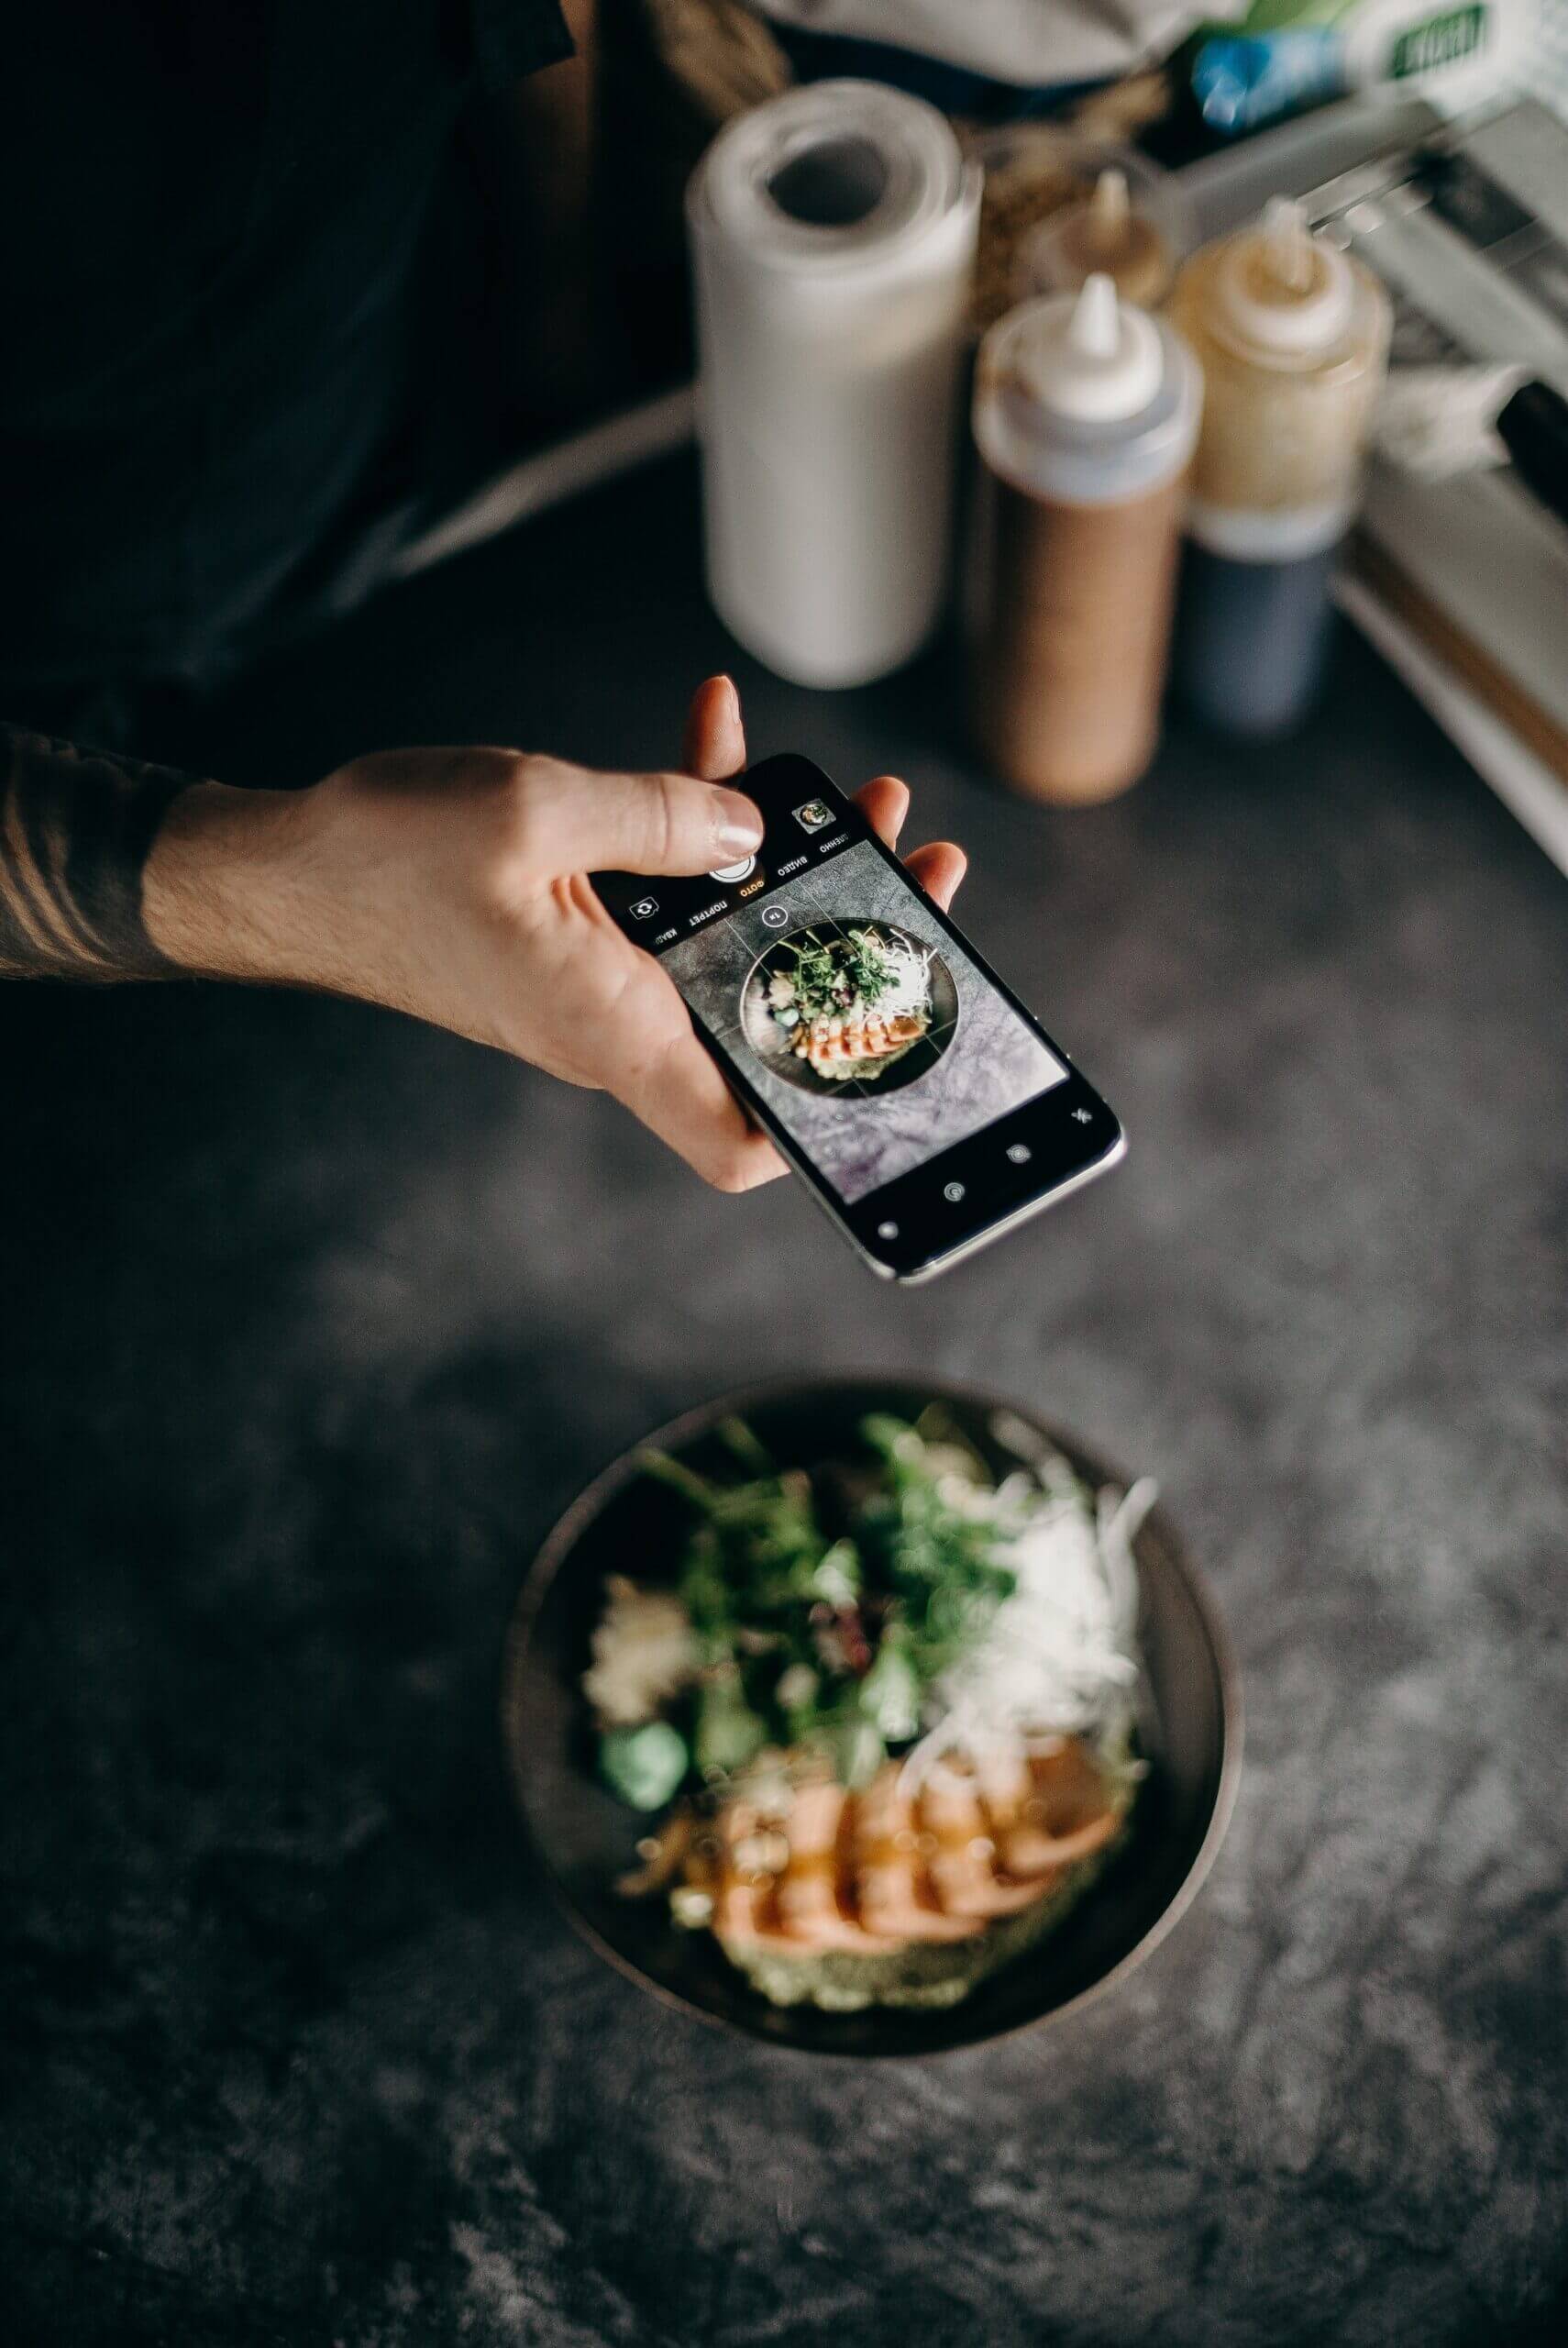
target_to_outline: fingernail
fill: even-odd
[[[715,791],[713,794],[714,809],[714,838],[723,861],[751,854],[761,846],[764,834],[763,819],[754,804],[741,794],[725,791]]]
[[[732,714],[738,720],[740,714],[740,703],[738,689],[733,678],[726,671],[720,674],[719,681],[726,692]]]

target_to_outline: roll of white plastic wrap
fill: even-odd
[[[947,582],[960,378],[981,191],[944,116],[919,99],[873,83],[837,80],[796,89],[739,117],[719,135],[693,177],[688,203],[696,283],[708,578],[714,606],[740,642],[784,678],[818,688],[861,684],[895,668],[919,648],[938,618]]]

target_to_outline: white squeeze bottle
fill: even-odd
[[[966,612],[972,718],[978,743],[998,774],[1025,795],[1066,804],[1105,799],[1137,780],[1156,743],[1184,489],[1201,409],[1201,381],[1191,355],[1167,323],[1121,299],[1109,274],[1092,274],[1082,288],[1025,302],[988,331],[977,359],[972,424],[977,450]]]

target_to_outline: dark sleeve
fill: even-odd
[[[489,91],[498,91],[574,53],[574,45],[558,0],[470,0],[475,59],[481,84]]]
[[[195,779],[181,772],[70,744],[0,724],[0,976],[52,976],[101,980],[171,975],[174,968],[152,943],[142,918],[142,876],[155,836],[171,801]]]

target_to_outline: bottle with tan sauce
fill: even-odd
[[[1132,154],[1099,170],[1088,194],[1057,210],[1032,233],[1021,250],[1020,294],[1076,290],[1096,272],[1111,276],[1121,298],[1150,310],[1159,307],[1170,294],[1187,242],[1180,198],[1167,176]]]
[[[1180,271],[1169,314],[1197,355],[1206,378],[1204,421],[1193,473],[1174,658],[1175,681],[1186,703],[1220,731],[1264,737],[1286,730],[1306,714],[1320,680],[1329,635],[1332,570],[1359,504],[1364,454],[1386,363],[1391,308],[1386,292],[1366,268],[1309,232],[1301,205],[1275,198],[1254,227],[1201,249]]]
[[[1081,290],[1024,303],[987,333],[977,361],[972,426],[979,457],[966,596],[970,697],[976,737],[997,771],[1019,792],[1043,801],[1082,804],[1111,797],[1141,776],[1156,743],[1184,485],[1199,424],[1202,381],[1191,355],[1167,324],[1119,299],[1110,276],[1094,274]]]

